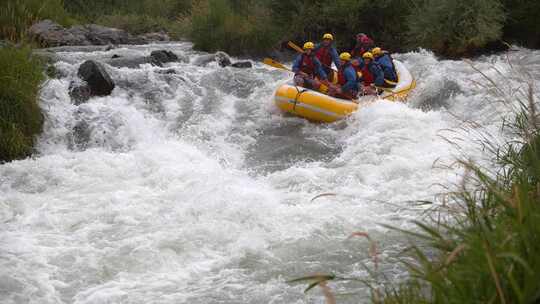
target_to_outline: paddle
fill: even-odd
[[[264,58],[263,63],[270,66],[280,69],[281,69],[292,72],[292,70],[279,62],[276,61],[270,58]]]
[[[264,58],[263,63],[272,67],[292,72],[292,70],[286,66],[281,63],[270,58]],[[327,93],[328,91],[328,84],[321,83],[321,85],[319,89],[319,91],[323,93]]]

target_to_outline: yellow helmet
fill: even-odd
[[[323,39],[327,39],[332,40],[334,39],[332,34],[328,33],[327,33],[323,35]]]
[[[372,53],[370,52],[366,52],[361,56],[365,59],[372,59],[374,58]]]
[[[351,54],[347,52],[342,52],[344,53],[341,53],[339,57],[341,60],[348,61],[351,59]]]
[[[303,49],[307,50],[308,49],[314,49],[315,47],[314,43],[312,42],[306,42],[303,47]]]
[[[371,51],[371,52],[374,56],[378,56],[382,54],[382,51],[380,47],[375,47],[377,48],[373,48]]]

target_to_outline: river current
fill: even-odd
[[[370,278],[365,268],[375,268],[366,238],[347,238],[356,231],[366,232],[377,244],[380,264],[378,270],[391,280],[401,281],[406,276],[396,257],[408,245],[407,237],[380,224],[412,229],[411,220],[421,220],[426,207],[413,202],[417,200],[440,200],[438,195],[461,181],[463,170],[453,164],[457,157],[467,157],[488,164],[489,156],[477,142],[483,133],[500,142],[507,137],[501,130],[503,119],[512,117],[508,104],[501,103],[497,93],[482,86],[488,82],[471,65],[503,85],[505,92],[522,85],[514,70],[525,71],[538,85],[540,66],[540,52],[518,48],[506,54],[481,57],[472,62],[440,60],[426,50],[396,55],[419,81],[407,104],[382,101],[363,108],[345,121],[334,124],[313,124],[299,118],[281,115],[272,102],[274,88],[290,79],[291,74],[256,63],[252,69],[220,68],[216,63],[200,66],[193,64],[202,53],[194,51],[190,43],[122,47],[106,51],[57,50],[59,78],[45,81],[39,99],[45,115],[44,133],[38,138],[37,152],[33,158],[0,165],[0,303],[66,303],[89,304],[114,303],[325,303],[321,292],[316,289],[306,295],[302,292],[306,285],[290,285],[285,281],[314,273],[334,273],[349,277]],[[117,85],[111,96],[96,98],[77,106],[71,102],[68,92],[79,65],[87,59],[104,60],[115,54],[125,57],[147,56],[157,49],[166,49],[188,58],[189,62],[170,63],[163,67],[144,65],[137,69],[105,67]],[[341,303],[369,303],[369,290],[359,282],[330,284]]]

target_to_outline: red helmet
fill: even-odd
[[[367,35],[363,33],[360,33],[356,35],[356,37],[357,41],[363,44],[368,44],[366,45],[372,44],[374,43],[372,39],[367,36]]]

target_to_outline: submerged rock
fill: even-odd
[[[240,68],[252,68],[252,63],[249,61],[238,61],[240,62],[236,62],[232,64],[231,63],[231,67]]]
[[[220,51],[219,51],[215,53],[215,61],[222,67],[230,66],[231,64],[231,60],[229,55],[224,52]]]
[[[81,65],[78,71],[78,76],[87,83],[90,89],[91,96],[106,96],[111,93],[115,86],[114,82],[101,64],[97,62],[92,60],[88,60]]]
[[[84,103],[90,99],[92,95],[91,90],[89,86],[85,84],[75,84],[73,81],[70,85],[69,90],[69,97],[70,95],[72,101],[75,105],[79,105],[83,103]]]
[[[178,56],[171,51],[165,50],[158,50],[156,51],[152,51],[150,56],[152,61],[155,65],[160,66],[165,63],[178,61]]]
[[[224,52],[220,51],[219,51],[214,54],[212,54],[202,55],[196,58],[193,63],[196,65],[200,66],[204,66],[212,62],[217,62],[219,66],[223,67],[230,66],[232,62],[231,61],[230,56]]]
[[[133,69],[138,68],[143,64],[153,64],[152,59],[149,57],[119,57],[121,56],[115,57],[113,56],[111,59],[106,61],[106,63],[114,67],[125,67]]]

